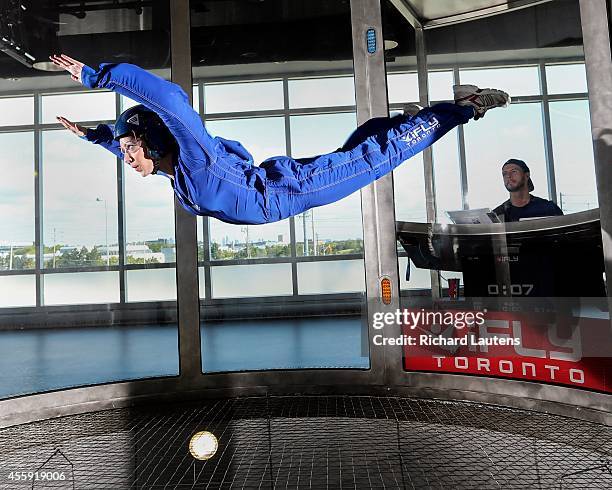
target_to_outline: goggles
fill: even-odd
[[[136,153],[142,146],[142,141],[138,139],[135,142],[120,146],[120,150],[123,155]]]

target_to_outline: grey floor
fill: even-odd
[[[178,337],[176,325],[148,325],[127,327],[100,327],[6,331],[0,332],[0,398],[94,384],[161,376],[173,376],[178,374]],[[359,318],[230,321],[205,323],[201,327],[203,371],[208,372],[273,369],[335,368],[369,368],[366,336],[362,336],[362,324]]]
[[[302,395],[209,400],[179,405],[151,404],[144,406],[63,417],[0,430],[0,489],[38,488],[117,489],[350,489],[354,490],[427,488],[442,489],[612,489],[612,427],[543,413],[472,403],[390,397],[354,396],[306,396]],[[207,461],[196,461],[188,451],[192,435],[206,429],[218,438],[218,451]],[[7,478],[13,471],[64,475],[65,481],[16,483]]]

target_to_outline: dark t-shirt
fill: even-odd
[[[564,215],[562,211],[554,202],[531,195],[530,196],[531,198],[527,205],[521,207],[513,206],[509,200],[505,202],[492,211],[497,215],[505,222],[515,222],[525,218],[556,216]]]

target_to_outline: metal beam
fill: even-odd
[[[367,304],[368,310],[369,339],[373,337],[374,333],[381,333],[373,329],[372,320],[374,314],[396,311],[399,307],[399,282],[395,230],[395,220],[393,176],[388,174],[367,187],[361,190]],[[373,117],[388,116],[387,90],[380,0],[351,0],[351,11],[355,76],[355,87],[358,123],[361,124]],[[386,347],[376,346],[370,343],[370,356],[372,372],[385,367],[385,372],[401,369],[401,349],[397,347]],[[386,277],[391,281],[391,303],[384,305],[381,298],[381,280]],[[396,337],[399,333],[399,325],[397,329],[385,327],[385,335]],[[368,35],[375,40],[375,44],[368,43]]]
[[[199,296],[197,250],[197,232],[196,217],[186,212],[175,196],[176,277],[177,291],[177,311],[178,323],[180,380],[188,383],[201,376]],[[172,81],[182,87],[190,99],[192,98],[192,80],[190,48],[190,13],[188,0],[173,0],[170,4],[171,34]]]
[[[539,66],[539,71],[542,99],[542,113],[544,129],[545,156],[546,158],[546,168],[548,179],[548,191],[549,197],[553,202],[557,203],[557,195],[553,146],[552,135],[549,100],[548,95],[548,87],[546,71],[546,65],[540,61]]]
[[[427,55],[425,39],[425,33],[421,27],[415,28],[415,38],[417,65],[417,71],[419,94],[419,103],[424,107],[429,105]],[[436,219],[435,184],[434,179],[433,156],[433,149],[429,147],[422,152],[423,158],[423,164],[426,205],[426,212],[427,222],[434,223]],[[439,299],[441,295],[440,280],[440,276],[439,271],[434,270],[430,270],[431,290],[433,299]]]
[[[612,169],[609,162],[612,161],[612,66],[609,27],[609,20],[606,0],[580,0],[580,9],[583,38],[591,123],[591,128],[594,150],[596,176],[600,215],[603,250],[607,283],[608,300],[609,306],[612,312],[612,300],[610,284],[612,277],[612,196],[609,191],[612,187]]]
[[[551,0],[517,0],[508,2],[503,4],[471,11],[423,22],[423,28],[428,29],[447,26],[469,21],[480,19],[510,12],[550,2]]]
[[[35,202],[35,245],[36,249],[35,258],[36,284],[36,306],[41,308],[44,303],[44,278],[42,271],[44,268],[44,235],[43,212],[44,195],[43,174],[44,168],[42,164],[42,136],[41,131],[34,131],[34,180]],[[41,94],[34,94],[34,121],[35,127],[39,124],[42,116],[41,98]]]
[[[410,4],[408,0],[390,0],[391,3],[398,11],[410,24],[414,29],[421,28],[422,26],[421,21],[416,13]]]

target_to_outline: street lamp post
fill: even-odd
[[[319,255],[317,253],[317,243],[315,229],[314,209],[310,209],[311,221],[312,232],[313,246],[313,255],[315,256]]]
[[[309,251],[307,233],[307,219],[309,216],[309,211],[306,211],[297,217],[302,219],[303,237],[303,253],[304,257],[309,255]]]
[[[108,237],[108,220],[107,203],[106,199],[102,199],[98,197],[97,199],[96,197],[96,202],[103,202],[104,204],[105,216],[105,231],[106,253],[106,265],[109,266],[110,264],[109,250]]]
[[[53,249],[52,268],[55,268],[56,264],[56,229],[54,226],[53,231],[53,243],[54,241]],[[44,252],[44,248],[43,247],[43,252]],[[44,257],[44,253],[43,254],[43,259]]]
[[[246,234],[246,237],[245,242],[246,248],[247,258],[250,258],[249,239],[249,227],[247,224],[246,226],[241,228],[241,231]]]

